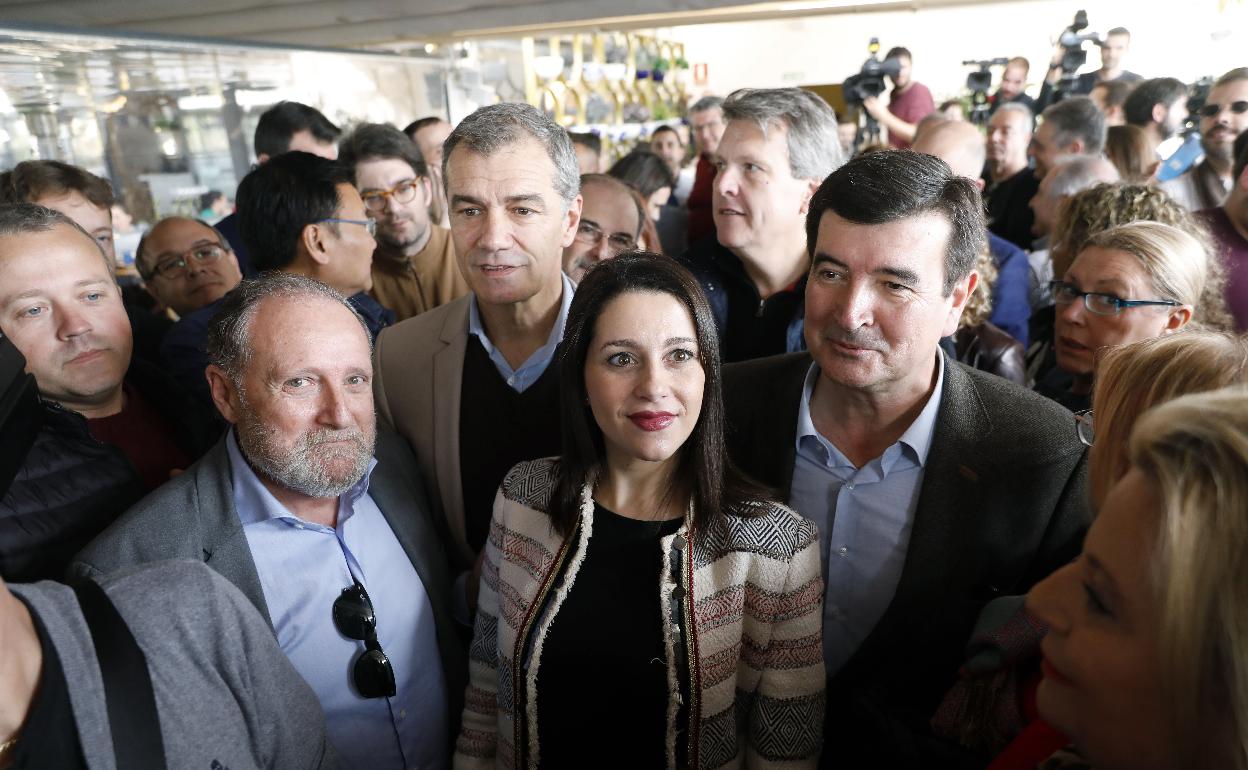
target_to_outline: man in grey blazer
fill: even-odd
[[[443,174],[450,207],[450,224],[459,266],[472,291],[469,295],[386,329],[377,341],[375,393],[379,417],[409,442],[414,450],[437,517],[443,520],[451,536],[448,551],[462,575],[474,564],[487,536],[495,495],[506,473],[519,461],[560,454],[560,428],[556,366],[552,366],[575,286],[561,271],[562,250],[576,238],[582,203],[577,160],[566,131],[528,104],[504,103],[478,109],[455,127],[444,145]]]
[[[862,155],[828,177],[812,198],[806,227],[812,267],[806,290],[805,340],[809,351],[733,365],[724,371],[730,450],[738,466],[778,491],[780,498],[819,525],[825,582],[824,651],[829,683],[826,764],[841,767],[941,767],[983,764],[982,759],[932,735],[928,725],[937,705],[956,678],[977,613],[986,601],[1002,593],[1020,593],[1077,554],[1087,521],[1084,493],[1086,462],[1071,413],[1022,388],[944,358],[938,340],[954,332],[967,299],[979,286],[973,265],[985,246],[982,207],[977,187],[934,156],[908,151]]]
[[[279,645],[322,702],[330,738],[346,765],[390,768],[447,767],[467,676],[463,647],[450,611],[450,580],[441,533],[430,514],[415,461],[403,440],[375,429],[370,338],[364,321],[341,294],[312,279],[275,271],[243,284],[226,296],[209,329],[207,375],[215,405],[233,428],[201,461],[133,507],[77,556],[71,573],[92,576],[136,564],[178,558],[200,559],[239,587],[272,626]]]

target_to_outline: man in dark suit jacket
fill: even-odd
[[[828,177],[812,199],[806,231],[813,264],[807,287],[805,336],[809,352],[732,365],[724,372],[730,450],[739,467],[775,489],[795,510],[819,524],[826,586],[823,652],[830,680],[825,764],[840,767],[934,767],[983,765],[983,759],[932,736],[928,725],[938,703],[955,680],[974,621],[986,601],[1000,594],[1021,592],[1077,554],[1085,524],[1085,455],[1069,413],[1010,383],[948,360],[938,351],[939,338],[952,332],[978,279],[972,267],[983,246],[983,215],[977,187],[934,157],[912,151],[862,155]]]
[[[70,571],[77,576],[92,576],[136,564],[176,558],[199,558],[239,587],[268,620],[283,650],[321,699],[337,752],[350,762],[367,761],[378,767],[442,766],[448,763],[466,680],[464,649],[451,615],[450,580],[443,536],[430,513],[414,456],[400,437],[376,430],[371,383],[371,351],[366,325],[342,296],[310,278],[270,272],[228,294],[209,330],[207,374],[216,406],[234,428],[204,459],[133,507],[80,554]]]

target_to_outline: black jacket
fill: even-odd
[[[1070,414],[1051,402],[1000,378],[946,359],[944,387],[900,581],[887,611],[857,651],[829,682],[823,766],[842,768],[939,768],[984,766],[986,760],[932,736],[929,723],[938,704],[956,678],[973,625],[985,602],[998,596],[1021,593],[1077,555],[1089,520],[1085,499],[1086,457]],[[741,470],[781,492],[781,500],[788,501],[796,454],[796,421],[810,355],[794,354],[725,366],[724,389],[729,453]]]
[[[85,416],[51,402],[41,401],[41,426],[20,470],[0,502],[0,575],[9,583],[62,578],[72,556],[146,493],[136,470],[118,447],[101,443],[92,437]],[[126,382],[150,401],[153,406],[178,429],[175,441],[193,461],[207,451],[221,432],[221,424],[168,376],[150,364],[135,357],[126,376]]]

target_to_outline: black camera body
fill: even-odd
[[[1059,44],[1063,50],[1060,66],[1062,75],[1055,88],[1055,100],[1060,100],[1070,93],[1074,86],[1078,76],[1078,70],[1087,62],[1087,52],[1084,48],[1084,43],[1091,42],[1099,46],[1103,44],[1103,39],[1099,34],[1082,32],[1088,27],[1087,11],[1080,10],[1076,13],[1073,23],[1060,35]]]
[[[1206,76],[1189,85],[1189,96],[1185,105],[1188,112],[1188,116],[1183,133],[1188,134],[1199,131],[1200,119],[1200,111],[1204,106],[1215,79],[1211,76]]]
[[[866,98],[877,97],[886,90],[885,76],[896,78],[900,71],[900,61],[895,58],[880,60],[877,55],[879,47],[878,38],[871,38],[869,49],[871,55],[862,66],[859,72],[845,79],[842,86],[844,97],[849,107],[859,107]]]
[[[987,123],[989,110],[987,94],[992,84],[992,76],[991,67],[1008,65],[1009,59],[1005,57],[998,57],[993,59],[979,60],[964,60],[961,65],[977,68],[967,75],[966,87],[971,93],[971,108],[968,119],[979,126]]]

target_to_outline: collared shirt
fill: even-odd
[[[891,602],[901,576],[943,390],[943,356],[937,356],[937,382],[924,408],[896,443],[887,448],[882,455],[858,468],[815,428],[810,413],[810,399],[821,369],[813,363],[807,375],[798,414],[796,456],[789,503],[793,509],[818,525],[825,592],[823,635],[825,665],[830,676],[840,669],[872,631]]]
[[[519,368],[513,370],[502,353],[493,345],[483,326],[475,293],[470,297],[469,333],[477,337],[497,370],[511,388],[518,392],[523,392],[539,378],[553,359],[558,346],[562,339],[567,318],[575,287],[569,278],[561,273],[563,290],[559,314],[545,344],[534,352]]]
[[[243,457],[232,429],[227,443],[235,502],[254,561],[280,647],[317,695],[325,712],[327,731],[344,767],[366,767],[370,770],[449,768],[447,692],[437,640],[432,606],[420,578],[367,489],[376,458],[360,481],[338,499],[337,527],[332,528],[302,520],[290,512],[269,492]],[[355,691],[351,670],[365,643],[345,637],[334,627],[332,605],[355,578],[366,588],[374,608],[379,643],[394,667],[397,694],[391,698],[363,698]]]

